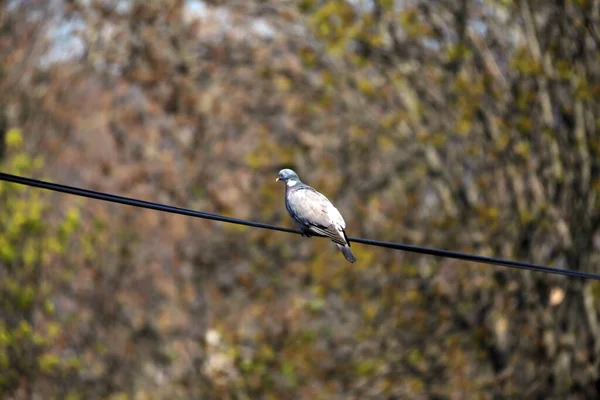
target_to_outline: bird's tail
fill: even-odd
[[[347,260],[352,263],[356,262],[357,260],[350,248],[348,244],[344,245],[341,245],[336,243],[336,245],[340,250],[346,259]]]

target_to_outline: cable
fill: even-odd
[[[275,230],[284,232],[301,234],[301,231],[277,226],[227,217],[215,214],[207,213],[141,200],[80,188],[38,180],[4,173],[0,173],[0,180],[65,193],[83,197],[91,198],[109,202],[118,203],[137,207],[150,209],[177,214],[218,221],[248,226],[265,229]]]
[[[302,234],[301,231],[287,228],[208,213],[146,201],[59,184],[4,173],[0,173],[0,180],[69,194],[137,207],[200,218],[264,229],[298,234]],[[600,280],[600,275],[579,271],[555,268],[530,263],[513,261],[437,249],[369,239],[348,237],[348,241],[362,244],[416,253],[486,264],[496,265],[513,268],[587,279]]]

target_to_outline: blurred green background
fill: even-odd
[[[10,0],[0,4],[0,170],[7,172],[230,216],[292,227],[284,206],[284,187],[274,182],[280,168],[289,167],[332,200],[346,218],[348,235],[454,250],[600,273],[600,1],[594,0],[537,1],[487,0],[222,1],[194,0]],[[329,241],[176,216],[4,184],[0,182],[0,397],[10,399],[489,399],[513,398],[584,399],[600,397],[600,283],[511,270],[358,245],[352,246],[359,263],[348,264]]]

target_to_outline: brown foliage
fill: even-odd
[[[264,222],[290,224],[275,177],[280,167],[293,167],[304,181],[325,193],[344,214],[351,235],[473,252],[595,272],[600,258],[600,154],[598,89],[600,85],[598,5],[591,0],[548,4],[532,1],[413,1],[409,2],[317,0],[265,4],[260,1],[18,1],[4,8],[0,21],[0,100],[3,125],[22,129],[30,152],[45,156],[48,175],[60,182]],[[77,305],[70,311],[80,322],[63,345],[84,360],[81,371],[60,382],[33,383],[26,379],[3,389],[15,398],[28,391],[49,397],[74,396],[89,398],[124,395],[163,398],[284,398],[473,397],[596,397],[599,384],[600,334],[597,284],[525,272],[515,272],[356,246],[357,264],[348,265],[328,242],[89,202],[81,207],[85,233],[102,221],[103,232],[94,243],[95,258],[78,266],[70,284],[61,289]]]

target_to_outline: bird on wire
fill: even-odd
[[[320,235],[330,238],[336,245],[348,261],[352,263],[357,261],[350,248],[350,244],[347,238],[345,231],[346,224],[341,214],[325,196],[306,184],[302,183],[295,172],[290,169],[284,169],[279,172],[277,181],[282,181],[286,184],[285,205],[290,216],[303,232],[303,236],[311,237],[314,233]]]

